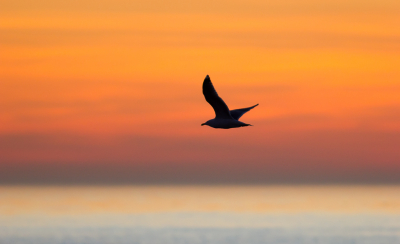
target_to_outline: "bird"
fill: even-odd
[[[210,120],[200,125],[207,125],[213,128],[226,129],[244,127],[249,126],[253,126],[242,122],[238,120],[241,116],[250,110],[259,105],[259,104],[250,107],[232,110],[231,111],[221,97],[220,98],[215,89],[208,74],[204,80],[202,88],[203,90],[203,94],[206,100],[213,108],[215,112],[215,118]]]

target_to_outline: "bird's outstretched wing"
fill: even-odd
[[[232,110],[230,112],[231,115],[234,119],[239,120],[240,117],[247,112],[255,107],[259,105],[260,104],[256,104],[256,105],[246,108],[244,108]]]
[[[203,93],[206,100],[213,108],[215,112],[216,116],[216,118],[221,119],[232,119],[228,106],[225,103],[218,95],[210,80],[209,76],[207,75],[203,83]]]

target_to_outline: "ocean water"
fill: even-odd
[[[23,244],[27,243],[50,244],[97,244],[122,243],[145,244],[257,244],[261,243],[280,244],[400,244],[400,187],[396,186],[227,186],[220,187],[205,186],[126,186],[122,187],[0,187],[0,244]]]

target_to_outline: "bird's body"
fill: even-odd
[[[207,75],[203,83],[203,94],[206,100],[213,108],[215,112],[215,118],[207,121],[201,125],[207,125],[214,128],[220,128],[225,129],[236,128],[241,127],[250,126],[252,125],[244,123],[238,120],[245,113],[258,105],[258,104],[251,107],[233,110],[229,110],[228,106],[225,103],[218,95],[210,80],[209,76]]]
[[[232,128],[236,128],[241,127],[250,126],[250,125],[239,121],[234,119],[218,119],[214,118],[214,119],[209,120],[205,123],[202,125],[207,125],[214,128],[228,129]]]

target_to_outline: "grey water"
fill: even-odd
[[[52,187],[36,187],[32,186],[18,187],[0,187],[0,244],[233,244],[400,244],[400,186],[158,186]]]
[[[268,244],[396,244],[400,243],[400,216],[387,214],[377,215],[359,214],[265,214],[229,213],[155,213],[147,214],[92,216],[81,215],[77,216],[56,216],[43,218],[39,216],[21,217],[2,217],[0,227],[0,244],[6,244],[135,244]]]

